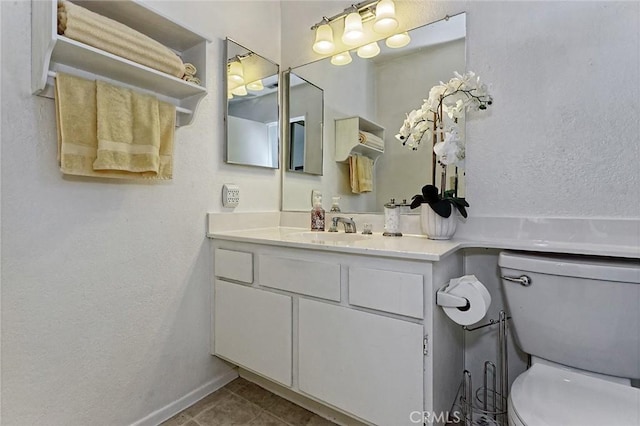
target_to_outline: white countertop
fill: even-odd
[[[612,245],[602,244],[513,239],[487,239],[479,240],[454,238],[446,241],[429,240],[425,235],[405,235],[401,237],[384,237],[380,232],[369,235],[320,232],[314,233],[304,228],[282,227],[268,227],[244,230],[211,232],[206,236],[216,239],[325,251],[420,260],[437,261],[459,249],[468,248],[488,248],[604,256],[632,258],[640,258],[640,248],[636,246]]]

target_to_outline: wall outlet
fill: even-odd
[[[240,198],[240,190],[238,185],[232,184],[223,184],[222,197],[223,206],[232,208],[238,206]]]

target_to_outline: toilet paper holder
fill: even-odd
[[[456,284],[447,284],[442,287],[436,292],[436,305],[444,307],[456,307],[463,311],[469,310],[470,306],[469,300],[463,297],[451,294],[450,295],[450,291],[458,285]]]

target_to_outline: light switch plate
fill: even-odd
[[[312,190],[311,199],[311,207],[314,207],[315,200],[318,196],[321,200],[322,198],[322,193],[320,190],[314,189]]]
[[[232,184],[223,184],[222,197],[223,206],[231,208],[238,206],[240,198],[240,190],[238,185]]]

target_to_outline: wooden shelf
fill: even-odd
[[[360,117],[356,116],[338,119],[335,119],[335,141],[336,145],[335,156],[335,161],[344,163],[348,162],[349,156],[353,154],[361,154],[375,160],[384,153],[384,149],[379,149],[363,144],[359,142],[359,131],[365,131],[381,138],[384,142],[384,127]]]
[[[164,44],[175,51],[186,62],[194,64],[202,81],[202,85],[197,85],[132,61],[57,34],[57,1],[32,1],[32,89],[34,94],[53,98],[51,74],[60,71],[86,78],[106,81],[142,92],[156,95],[158,99],[175,104],[178,110],[176,122],[178,126],[189,124],[200,101],[206,94],[206,38],[135,1],[76,1],[75,3],[102,15],[118,21]]]

